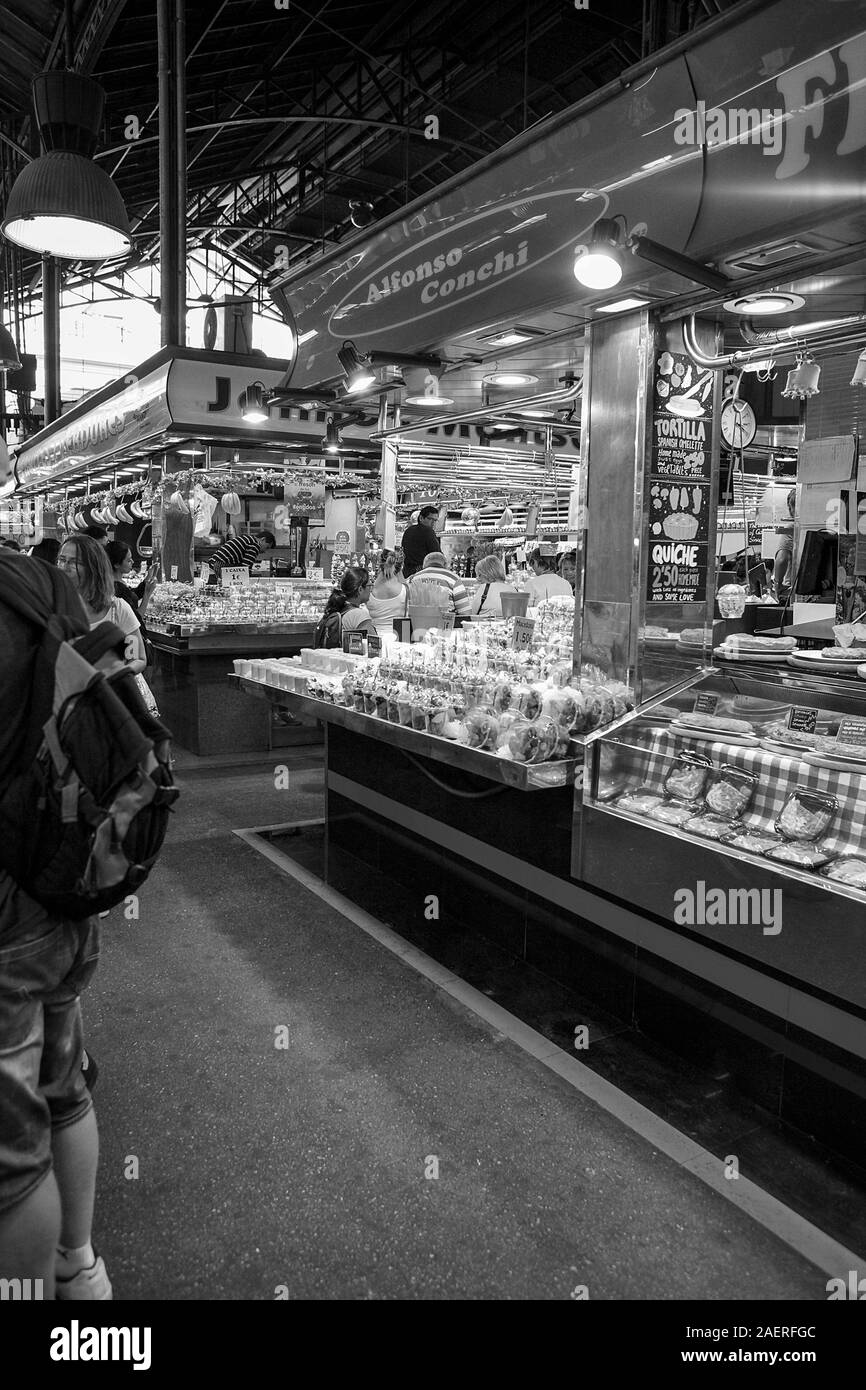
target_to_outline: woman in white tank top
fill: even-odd
[[[392,550],[384,549],[380,555],[379,567],[367,605],[369,613],[379,635],[384,638],[394,637],[393,619],[405,617],[407,610],[407,590],[402,578],[403,554],[400,549]]]

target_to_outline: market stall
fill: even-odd
[[[328,841],[442,891],[468,926],[496,935],[516,954],[579,986],[623,1018],[689,1055],[719,1060],[762,1105],[846,1152],[866,1152],[866,987],[857,956],[862,930],[862,761],[856,753],[861,684],[827,657],[784,639],[799,604],[827,598],[838,627],[862,589],[860,420],[854,356],[863,348],[862,198],[866,144],[856,129],[863,46],[848,6],[817,12],[777,4],[736,11],[608,90],[535,129],[360,241],[331,251],[312,276],[279,284],[274,297],[310,344],[293,369],[297,385],[334,380],[339,342],[350,334],[358,353],[438,353],[439,434],[466,429],[488,437],[492,423],[532,430],[531,415],[580,435],[580,462],[569,520],[578,560],[571,687],[597,677],[627,690],[636,710],[584,734],[569,827],[562,818],[562,788],[491,796],[480,780],[442,785],[441,755],[420,767],[379,728],[375,739],[329,716]],[[782,893],[791,930],[751,920],[738,930],[677,915],[676,891],[712,881],[720,887]],[[432,409],[418,417],[408,407],[375,437],[395,453],[435,426]],[[786,519],[758,515],[764,493],[797,487],[797,519],[791,541],[778,542]],[[718,118],[711,137],[696,115],[738,108],[746,91],[759,119],[730,133]],[[615,278],[575,286],[581,255],[610,253],[620,262]],[[788,595],[751,574],[787,546],[794,559]],[[742,379],[750,365],[791,405],[782,417]],[[820,396],[811,355],[851,353]],[[745,583],[716,602],[720,574],[743,558]],[[835,1087],[844,1121],[831,1129],[821,1097]],[[800,471],[801,445],[813,439],[824,462]],[[828,85],[815,114],[804,99],[818,73]],[[794,740],[816,713],[817,750]],[[831,618],[818,640],[844,645]],[[487,497],[507,495],[507,467]],[[823,444],[842,435],[853,443],[847,452]],[[848,535],[828,540],[828,516]]]

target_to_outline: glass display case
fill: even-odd
[[[705,670],[688,685],[597,736],[587,768],[576,853],[583,881],[637,905],[660,920],[754,959],[862,1007],[866,994],[866,954],[863,950],[866,908],[866,680],[810,678],[791,667],[730,671]]]
[[[320,618],[331,588],[328,582],[303,580],[275,581],[254,579],[247,585],[234,585],[228,588],[176,582],[160,584],[155,589],[148,608],[147,622],[149,631],[180,637],[212,633],[279,633],[298,625],[313,626]]]

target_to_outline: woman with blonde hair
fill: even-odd
[[[479,582],[471,601],[471,616],[489,616],[498,618],[502,616],[501,603],[502,592],[515,593],[515,587],[506,581],[506,574],[501,560],[496,555],[488,555],[476,563],[475,576]]]
[[[92,538],[80,533],[73,533],[64,541],[57,559],[58,568],[62,569],[77,589],[92,630],[102,622],[110,622],[119,627],[126,637],[125,661],[127,665],[137,676],[137,684],[146,706],[152,714],[157,715],[158,711],[152,692],[142,674],[146,667],[147,660],[140,622],[127,601],[115,594],[113,572],[105,547]]]
[[[408,591],[403,579],[403,551],[399,549],[383,549],[380,556],[378,570],[367,605],[368,611],[379,636],[383,638],[394,637],[393,619],[405,617],[407,612]]]

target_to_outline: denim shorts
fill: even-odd
[[[93,1105],[81,1071],[83,1041],[79,996],[95,972],[99,951],[98,923],[93,918],[71,923],[52,917],[0,870],[0,1212],[12,1207],[33,1191],[51,1170],[51,1131],[78,1122]]]

